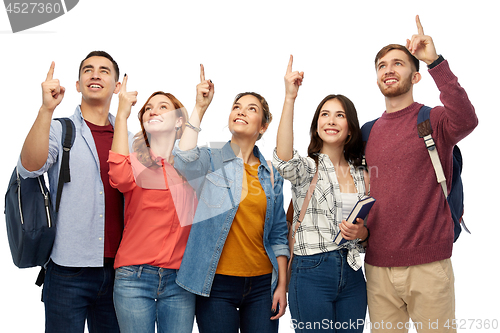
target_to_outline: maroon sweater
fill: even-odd
[[[371,172],[371,195],[377,200],[368,217],[367,225],[371,233],[365,259],[367,264],[383,267],[392,267],[417,265],[445,259],[451,257],[454,237],[452,217],[441,187],[437,182],[434,169],[424,143],[417,133],[417,115],[422,104],[414,103],[408,107],[393,113],[385,112],[373,126],[366,148],[366,160]],[[428,71],[439,88],[442,105],[433,108],[430,115],[433,134],[447,181],[450,190],[452,175],[452,151],[455,144],[472,132],[478,123],[474,108],[470,102],[465,91],[459,84],[456,76],[451,71],[446,60]]]

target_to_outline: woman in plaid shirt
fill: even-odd
[[[295,235],[294,255],[289,291],[289,301],[293,326],[297,332],[334,331],[362,332],[366,313],[366,285],[361,266],[362,262],[359,253],[363,251],[361,243],[367,240],[369,233],[362,220],[358,219],[357,224],[348,224],[345,220],[356,202],[364,196],[366,191],[363,170],[359,169],[362,146],[361,135],[355,107],[349,99],[341,95],[330,95],[324,98],[317,108],[310,129],[311,141],[308,148],[308,157],[301,157],[293,147],[293,121],[294,103],[300,86],[304,77],[304,72],[292,71],[293,58],[291,55],[285,79],[286,95],[279,127],[273,163],[282,176],[291,182],[294,211],[293,228],[297,222],[300,210],[314,174],[318,171],[318,180],[303,220]],[[333,240],[339,231],[348,242],[338,246]]]

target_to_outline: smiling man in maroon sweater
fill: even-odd
[[[406,46],[391,44],[380,50],[375,61],[378,85],[386,100],[386,110],[373,126],[366,148],[366,159],[371,175],[371,195],[377,199],[366,223],[371,233],[365,259],[369,313],[372,332],[407,332],[409,317],[419,332],[453,332],[455,315],[454,276],[450,259],[452,252],[454,234],[451,214],[424,143],[417,133],[417,114],[422,105],[413,101],[413,86],[420,81],[419,61],[425,62],[440,92],[441,106],[434,107],[430,115],[433,133],[449,189],[452,177],[452,151],[455,144],[472,132],[478,123],[474,108],[443,57],[438,55],[431,37],[425,35],[417,15],[418,34],[407,40]]]

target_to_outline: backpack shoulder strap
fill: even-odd
[[[55,118],[60,122],[62,126],[62,133],[63,153],[61,163],[61,168],[59,173],[59,177],[57,193],[56,200],[56,212],[58,212],[62,191],[64,184],[71,181],[70,174],[69,158],[71,148],[75,139],[76,131],[74,123],[68,118]]]
[[[420,124],[428,120],[429,122],[429,127],[430,125],[430,113],[432,109],[433,108],[423,105],[420,109],[417,118],[417,124]],[[431,134],[432,132],[432,127],[430,127],[431,129]]]
[[[362,135],[362,140],[363,142],[367,142],[372,128],[374,124],[379,118],[377,118],[373,120],[364,124],[361,129]]]
[[[364,167],[368,167],[367,166],[365,155],[365,150],[368,139],[372,128],[374,124],[379,118],[377,118],[373,120],[364,124],[361,129],[362,135],[363,149],[362,153],[363,153],[362,160],[362,164]]]
[[[431,108],[427,106],[422,106],[419,111],[417,119],[417,130],[420,138],[423,138],[426,146],[434,169],[436,174],[437,182],[441,185],[445,198],[449,197],[446,182],[446,180],[435,142],[432,137],[433,132],[430,120],[430,114]]]

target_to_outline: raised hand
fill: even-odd
[[[58,105],[59,105],[63,98],[65,93],[65,88],[61,86],[58,79],[53,79],[55,64],[56,63],[52,62],[45,81],[42,84],[42,108],[43,108],[52,113]]]
[[[283,160],[286,161],[290,160],[293,156],[293,117],[294,105],[298,92],[298,90],[302,83],[304,76],[304,72],[292,71],[293,57],[291,54],[288,64],[286,74],[284,78],[285,84],[285,98],[277,135],[277,140],[276,149],[278,157]]]
[[[205,77],[204,67],[201,63],[200,68],[200,83],[197,85],[196,106],[200,113],[201,111],[200,118],[201,118],[213,99],[214,91],[214,85],[211,80],[206,80]]]
[[[284,76],[285,84],[286,98],[290,98],[295,99],[297,96],[300,85],[301,87],[304,76],[304,72],[292,71],[293,59],[293,55],[290,55],[290,59],[288,65],[285,77]]]
[[[122,117],[127,120],[130,115],[132,106],[136,105],[138,92],[134,91],[128,92],[127,89],[128,76],[125,74],[124,78],[121,85],[120,90],[118,97],[119,97],[119,102],[117,114],[117,117]]]
[[[179,148],[184,151],[192,149],[197,146],[198,134],[200,130],[200,125],[205,112],[213,99],[214,91],[214,85],[211,80],[206,80],[205,77],[204,66],[200,64],[200,82],[197,86],[196,103],[195,107],[186,125],[186,130],[184,131],[179,143]]]
[[[429,65],[439,58],[435,48],[433,41],[431,37],[424,34],[424,31],[422,26],[418,14],[416,17],[416,21],[418,33],[412,36],[411,40],[407,39],[406,47],[417,59],[422,61]]]

